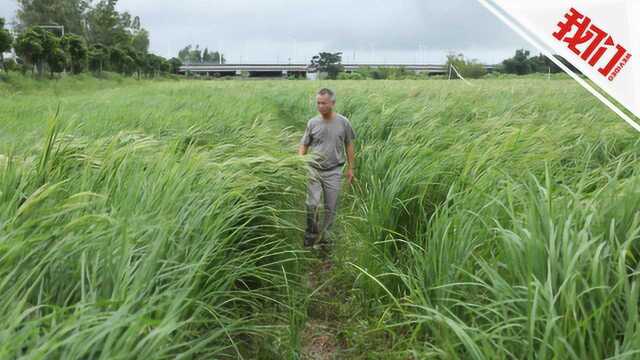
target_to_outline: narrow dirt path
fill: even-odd
[[[307,310],[308,316],[306,324],[302,334],[302,339],[301,358],[312,360],[327,360],[336,359],[340,349],[337,339],[338,324],[335,293],[337,292],[331,286],[330,276],[333,265],[331,258],[321,259],[311,267],[308,277],[308,284],[309,290],[312,295],[309,301]]]

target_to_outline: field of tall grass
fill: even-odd
[[[50,84],[0,81],[0,358],[38,359],[303,358],[303,328],[313,312],[325,306],[339,344],[335,358],[424,359],[632,359],[640,357],[638,266],[640,253],[640,167],[638,134],[571,80],[518,79],[473,81],[473,87],[457,81],[146,81],[69,79]],[[314,93],[322,85],[337,90],[337,110],[350,119],[357,133],[355,183],[343,190],[337,225],[337,246],[332,255],[334,266],[321,286],[332,291],[331,304],[320,304],[305,280],[316,256],[302,249],[306,166],[295,150],[307,120],[315,114]]]

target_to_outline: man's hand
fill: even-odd
[[[351,184],[354,179],[354,173],[353,169],[355,165],[355,153],[353,141],[346,145],[347,155],[348,165],[346,174],[345,175],[347,178],[349,184]]]
[[[308,146],[304,145],[300,145],[298,149],[298,153],[300,156],[304,156],[307,152],[308,150]]]
[[[354,174],[353,169],[349,168],[348,168],[345,174],[345,178],[346,177],[349,184],[351,185],[353,180],[354,180]]]

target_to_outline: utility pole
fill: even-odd
[[[293,38],[293,62],[295,63],[297,60],[297,39]]]
[[[244,64],[245,59],[246,55],[246,40],[243,41],[243,46],[242,53],[240,59],[240,64]]]
[[[370,43],[369,45],[371,52],[371,58],[369,62],[371,64],[372,64],[375,58],[375,52],[373,46],[374,45]]]
[[[427,59],[427,53],[426,46],[423,45],[422,52],[423,50],[423,64],[426,64],[427,62],[426,57]]]

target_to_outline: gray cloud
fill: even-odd
[[[141,17],[142,23],[151,33],[151,47],[153,51],[164,56],[176,54],[178,49],[188,44],[199,44],[210,49],[221,49],[231,62],[288,62],[307,62],[312,55],[320,51],[343,51],[345,61],[375,62],[442,62],[448,51],[460,52],[488,63],[497,62],[513,53],[516,48],[529,46],[512,31],[487,11],[475,0],[397,0],[393,1],[371,0],[363,1],[325,0],[321,2],[306,2],[290,0],[221,0],[211,1],[195,0],[167,1],[120,0],[118,7]],[[16,7],[14,0],[0,0],[0,16],[11,17]]]

